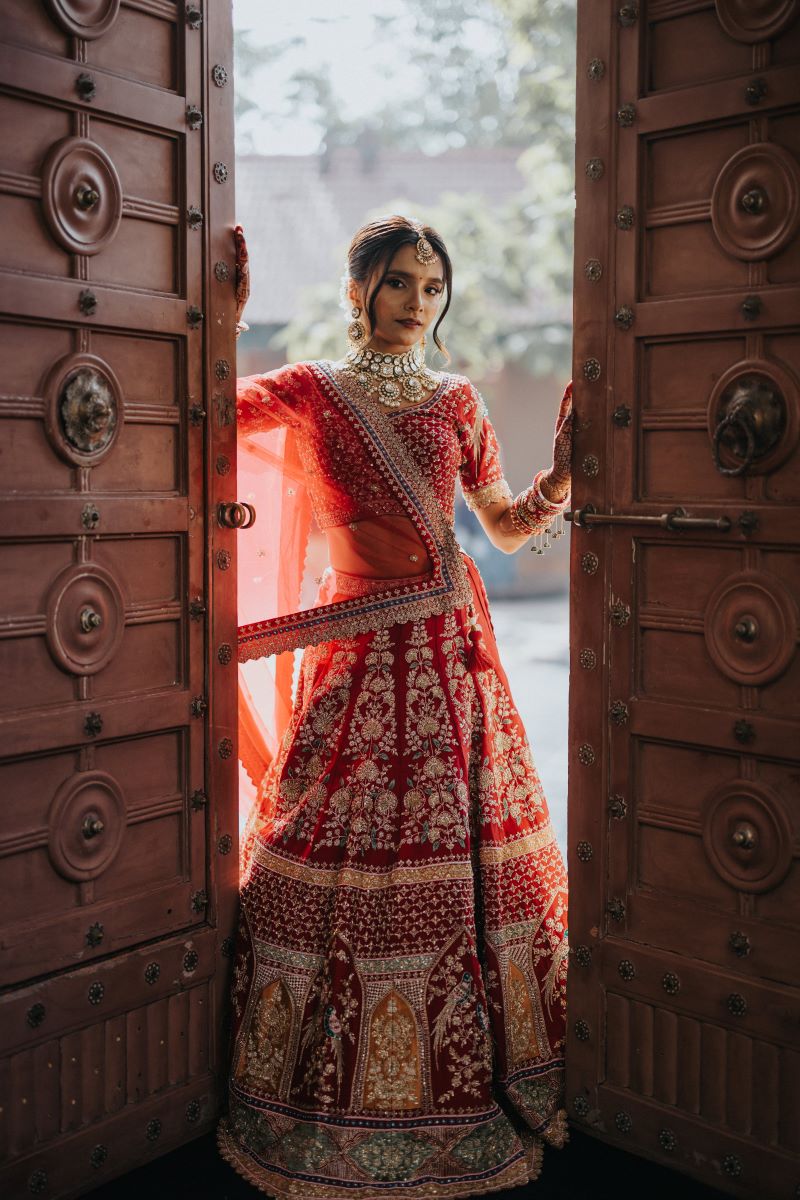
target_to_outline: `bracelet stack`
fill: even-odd
[[[510,520],[516,532],[526,536],[534,535],[534,541],[531,547],[532,552],[540,554],[551,547],[550,530],[554,523],[553,540],[560,538],[564,531],[563,513],[569,504],[569,495],[564,501],[556,503],[547,499],[541,491],[540,484],[546,472],[541,470],[535,477],[531,486],[515,497],[509,510]]]

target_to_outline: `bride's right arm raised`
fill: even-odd
[[[271,428],[278,424],[296,427],[301,423],[308,387],[301,364],[282,367],[270,372],[237,378],[237,393],[236,406],[238,431],[240,435],[254,434]]]

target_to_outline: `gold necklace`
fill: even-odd
[[[401,354],[379,353],[368,348],[351,350],[344,356],[342,369],[363,393],[391,407],[400,407],[405,400],[419,402],[426,391],[435,390],[439,382],[437,375],[426,366],[423,348],[418,345]]]

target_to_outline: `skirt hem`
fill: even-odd
[[[434,1197],[449,1200],[466,1200],[470,1197],[495,1193],[535,1182],[540,1176],[543,1164],[544,1146],[542,1140],[533,1134],[527,1143],[525,1156],[492,1178],[484,1180],[445,1179],[432,1183],[401,1185],[388,1183],[381,1189],[366,1181],[339,1188],[336,1184],[315,1185],[302,1178],[288,1179],[266,1168],[258,1169],[252,1165],[223,1120],[217,1127],[217,1146],[222,1159],[254,1188],[275,1200],[287,1200],[291,1197],[302,1196],[303,1200],[344,1200],[351,1196],[361,1200],[384,1200],[388,1197],[403,1197],[407,1200],[427,1200]]]

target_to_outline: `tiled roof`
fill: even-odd
[[[520,152],[512,148],[453,150],[433,157],[417,152],[381,152],[370,162],[358,148],[340,148],[328,156],[241,156],[236,165],[237,220],[244,227],[251,258],[252,296],[246,313],[249,324],[283,324],[295,312],[297,292],[304,287],[338,280],[344,270],[344,258],[352,233],[374,212],[400,198],[422,208],[435,205],[444,192],[481,193],[491,205],[501,205],[523,186],[516,164]],[[423,215],[411,210],[408,215]]]

